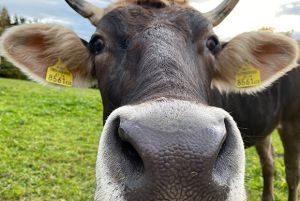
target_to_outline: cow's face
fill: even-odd
[[[213,32],[209,21],[198,12],[190,8],[178,7],[165,7],[153,9],[136,5],[132,5],[127,7],[122,7],[114,10],[105,15],[98,24],[96,33],[92,37],[89,43],[90,50],[93,54],[95,59],[95,71],[103,97],[105,97],[105,108],[111,111],[122,105],[133,104],[154,100],[163,97],[170,99],[183,100],[191,100],[197,102],[207,103],[213,71],[216,67],[214,56],[221,50],[221,46],[217,38]]]
[[[97,24],[97,29],[88,44],[84,44],[73,32],[57,25],[25,25],[14,28],[4,34],[1,44],[5,56],[35,80],[45,83],[47,69],[59,59],[64,63],[66,68],[73,74],[75,86],[89,85],[98,81],[104,104],[104,115],[107,119],[102,133],[96,167],[97,183],[95,200],[104,201],[202,201],[215,200],[226,201],[245,200],[244,181],[244,157],[243,144],[238,130],[230,115],[223,110],[211,106],[210,87],[214,86],[225,91],[251,92],[264,87],[294,66],[298,56],[298,47],[296,42],[284,36],[267,32],[245,33],[234,38],[225,46],[221,46],[213,32],[211,21],[197,11],[184,5],[141,1],[137,3],[122,4],[108,12],[104,16]],[[253,88],[239,89],[235,88],[235,79],[241,66],[252,63],[260,73],[261,85]],[[83,6],[83,1],[78,1],[77,7]],[[94,19],[96,15],[87,15]]]

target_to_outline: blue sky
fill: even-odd
[[[75,30],[78,35],[84,39],[88,40],[91,35],[95,29],[88,21],[80,16],[68,6],[68,4],[63,0],[0,0],[0,7],[5,6],[8,10],[11,15],[16,14],[29,18],[35,18],[39,20],[44,23],[50,22],[51,23],[59,23],[64,25]],[[104,7],[109,4],[109,0],[90,0],[92,3],[101,7]]]
[[[223,39],[228,39],[241,32],[255,30],[262,26],[267,26],[276,27],[275,31],[287,31],[294,30],[294,37],[299,38],[300,40],[300,0],[240,0],[237,6],[221,25],[215,28],[216,33]],[[49,22],[54,23],[59,23],[75,30],[76,33],[81,37],[88,40],[95,29],[87,20],[81,17],[66,4],[64,0],[1,0],[0,7],[5,6],[13,16],[14,13],[29,18],[36,18],[45,23]],[[221,2],[221,0],[192,0],[192,5],[203,12],[207,11],[213,8]],[[109,4],[110,0],[88,0],[92,3],[101,7],[104,7]]]

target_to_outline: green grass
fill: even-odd
[[[261,169],[258,157],[255,148],[250,148],[246,150],[246,179],[245,177],[248,196],[250,201],[261,201],[262,187],[263,180],[261,174]],[[287,185],[285,179],[285,172],[283,158],[283,148],[277,131],[274,131],[272,137],[274,138],[272,139],[275,150],[277,156],[275,160],[275,171],[276,169],[274,185],[275,200],[282,201],[287,199],[288,192]]]
[[[49,201],[65,201],[83,201],[92,200],[95,186],[95,164],[98,142],[102,127],[102,108],[100,96],[97,90],[68,89],[60,90],[54,88],[44,87],[32,82],[4,79],[0,79],[0,200],[7,201]],[[259,201],[262,188],[261,171],[255,149],[247,149],[247,168],[246,183],[250,201]],[[285,183],[283,162],[282,158],[276,158],[276,179],[275,186],[276,200],[286,200],[287,194],[287,187]],[[283,150],[277,135],[274,135],[274,141],[277,153],[282,154]]]
[[[0,201],[6,201],[25,200],[36,201],[41,200],[45,201],[62,200],[78,201],[81,200],[92,200],[95,186],[94,170],[99,137],[102,126],[102,109],[99,92],[95,90],[86,90],[74,89],[60,90],[52,88],[40,86],[32,82],[3,79],[0,79]]]

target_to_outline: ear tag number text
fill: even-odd
[[[261,80],[260,71],[256,68],[251,63],[247,63],[242,66],[242,67],[238,72],[236,76],[236,87],[240,88],[251,87],[256,86],[261,84]]]
[[[66,86],[71,87],[73,83],[73,77],[72,73],[68,70],[65,64],[59,59],[58,59],[57,63],[52,66],[49,66],[47,70],[46,79],[47,82],[63,86]]]

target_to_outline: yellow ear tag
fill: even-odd
[[[59,85],[71,87],[73,83],[73,77],[72,73],[68,70],[65,64],[59,59],[58,59],[57,63],[52,66],[49,66],[47,70],[46,79],[47,82]]]
[[[261,80],[260,71],[256,68],[250,63],[245,63],[242,67],[238,72],[236,76],[236,87],[240,88],[251,87],[256,86],[261,84]]]

